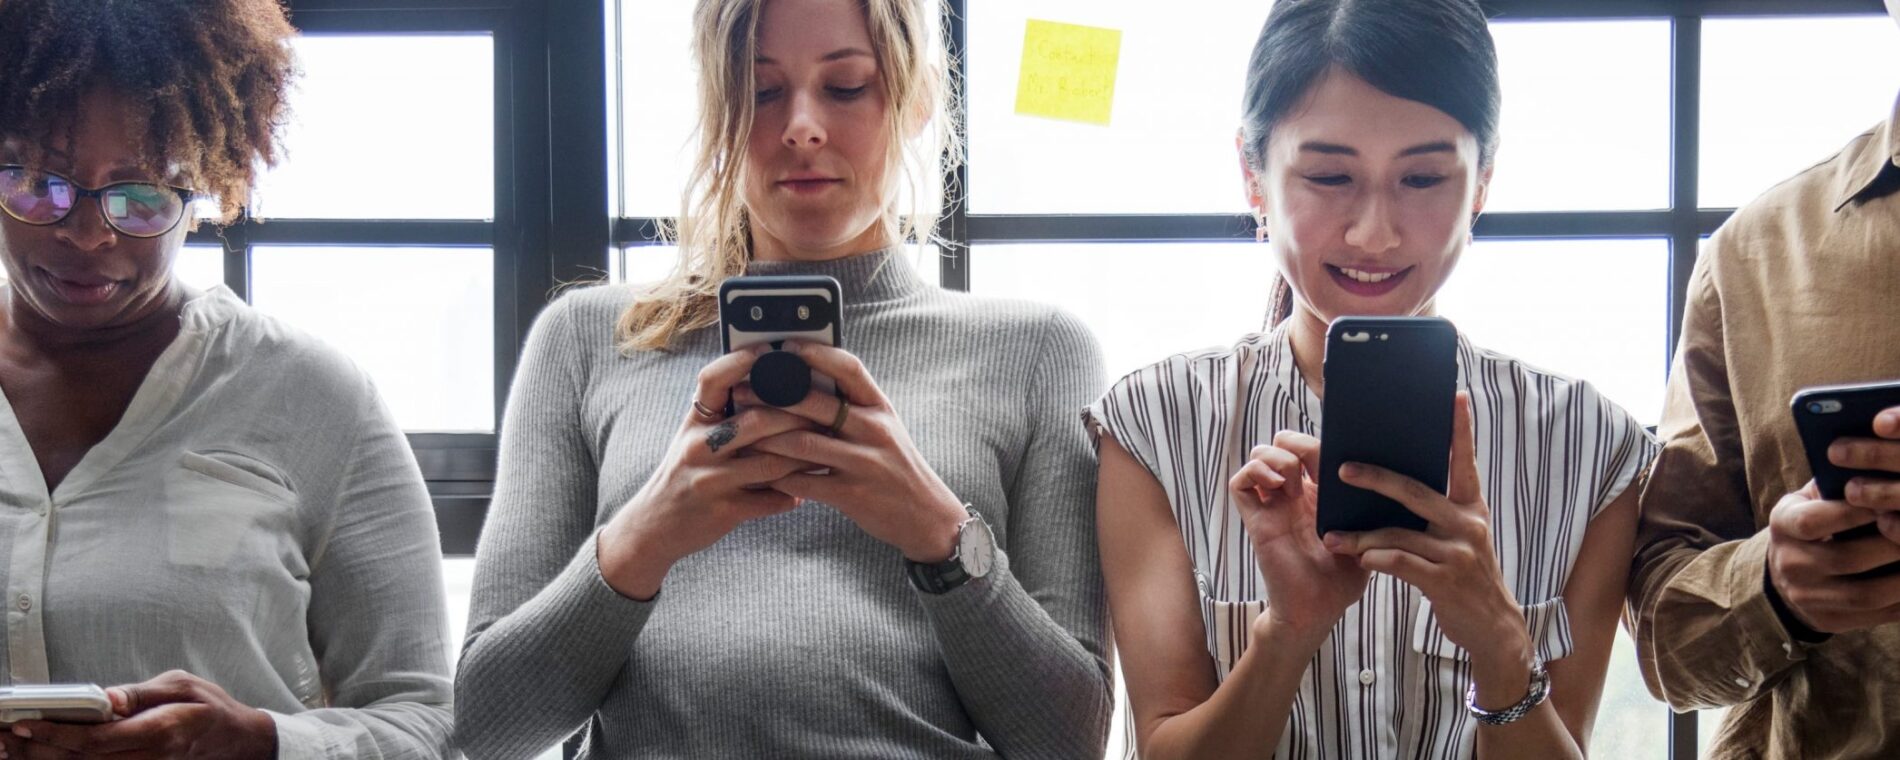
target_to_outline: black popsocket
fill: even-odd
[[[811,389],[811,370],[807,362],[795,354],[781,350],[773,350],[758,357],[750,373],[750,382],[755,395],[766,404],[777,407],[786,407],[794,405],[805,399]]]

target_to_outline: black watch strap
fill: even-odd
[[[913,586],[924,593],[941,594],[961,586],[972,578],[965,569],[959,557],[953,555],[950,559],[940,563],[919,563],[906,559],[905,564],[907,574]]]
[[[1810,645],[1825,643],[1832,638],[1832,634],[1814,630],[1803,623],[1780,595],[1774,586],[1768,565],[1764,563],[1763,585],[1766,598],[1784,628],[1795,641]]]

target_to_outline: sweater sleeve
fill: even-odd
[[[583,354],[574,325],[575,297],[551,304],[532,328],[513,384],[503,425],[494,495],[479,544],[468,630],[456,686],[458,746],[471,758],[517,758],[530,756],[566,739],[589,721],[606,697],[655,603],[622,598],[602,579],[595,549],[597,467],[580,424]]]
[[[1013,482],[1007,484],[1007,545],[999,547],[996,564],[988,575],[940,595],[918,592],[928,618],[935,630],[954,686],[984,739],[1005,758],[1100,758],[1105,748],[1112,695],[1111,677],[1105,654],[1106,615],[1095,530],[1096,457],[1078,412],[1103,392],[1105,371],[1099,347],[1084,325],[1072,316],[1058,313],[1046,325],[1026,395],[1031,431]]]

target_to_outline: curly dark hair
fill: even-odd
[[[0,135],[21,138],[21,161],[40,165],[58,130],[73,130],[83,96],[100,85],[118,94],[133,112],[149,116],[137,150],[142,169],[157,177],[175,177],[195,190],[219,198],[223,222],[233,220],[248,197],[260,166],[274,164],[279,155],[278,137],[286,117],[285,96],[296,69],[288,42],[295,33],[279,0],[0,0],[0,125]]]

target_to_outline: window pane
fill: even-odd
[[[222,247],[188,245],[181,250],[174,264],[174,274],[179,280],[196,289],[205,290],[224,284],[224,253]]]
[[[1248,243],[980,245],[973,249],[971,290],[977,294],[1031,299],[1056,304],[1077,315],[1091,328],[1104,350],[1110,380],[1179,352],[1232,343],[1245,334],[1261,329],[1276,268],[1262,245]]]
[[[1702,710],[1697,713],[1697,719],[1698,749],[1706,756],[1709,750],[1713,746],[1715,737],[1719,732],[1721,723],[1725,718],[1729,708],[1717,708],[1709,710]]]
[[[1625,630],[1618,626],[1589,749],[1592,757],[1638,760],[1666,760],[1669,756],[1669,732],[1670,712],[1666,705],[1650,696],[1638,668],[1635,646]]]
[[[1468,251],[1438,297],[1439,312],[1456,323],[1474,343],[1567,376],[1588,380],[1603,394],[1648,425],[1659,420],[1666,372],[1668,285],[1668,242],[1660,239],[1478,242]]]
[[[672,217],[679,213],[681,196],[698,143],[694,138],[697,105],[696,74],[691,55],[693,2],[639,2],[621,3],[619,116],[622,129],[621,216]]]
[[[1234,146],[1248,57],[1270,6],[1258,0],[1206,0],[1190,3],[1156,3],[1133,0],[1026,0],[1009,3],[973,3],[967,17],[970,205],[976,213],[1147,213],[1244,212],[1246,204]],[[1116,29],[1122,32],[1110,124],[1105,126],[1016,115],[1015,104],[1027,20],[1039,19]]]
[[[472,592],[475,561],[473,557],[444,557],[443,562],[444,595],[447,606],[450,664],[452,669],[458,664],[459,653],[466,638],[470,601]]]
[[[1498,51],[1503,105],[1498,159],[1487,211],[1657,209],[1669,206],[1671,26],[1667,20],[1496,23],[1491,27]]]
[[[256,192],[255,214],[277,218],[424,219],[486,219],[494,217],[494,67],[492,38],[484,35],[430,36],[402,35],[360,36],[310,35],[293,40],[303,72],[291,97],[283,163],[264,177]]]
[[[480,248],[395,248],[259,247],[253,251],[253,301],[257,307],[313,334],[345,352],[372,376],[382,396],[406,431],[415,432],[491,432],[494,427],[494,324],[492,251]]]
[[[1849,140],[1891,115],[1900,81],[1900,32],[1886,16],[1859,17],[1710,19],[1703,23],[1701,141],[1699,205],[1706,208],[1738,207],[1778,183],[1838,152]]]
[[[669,245],[653,245],[622,248],[617,259],[617,267],[612,276],[612,281],[620,283],[644,283],[657,282],[671,273],[676,264],[679,254],[678,247]]]

